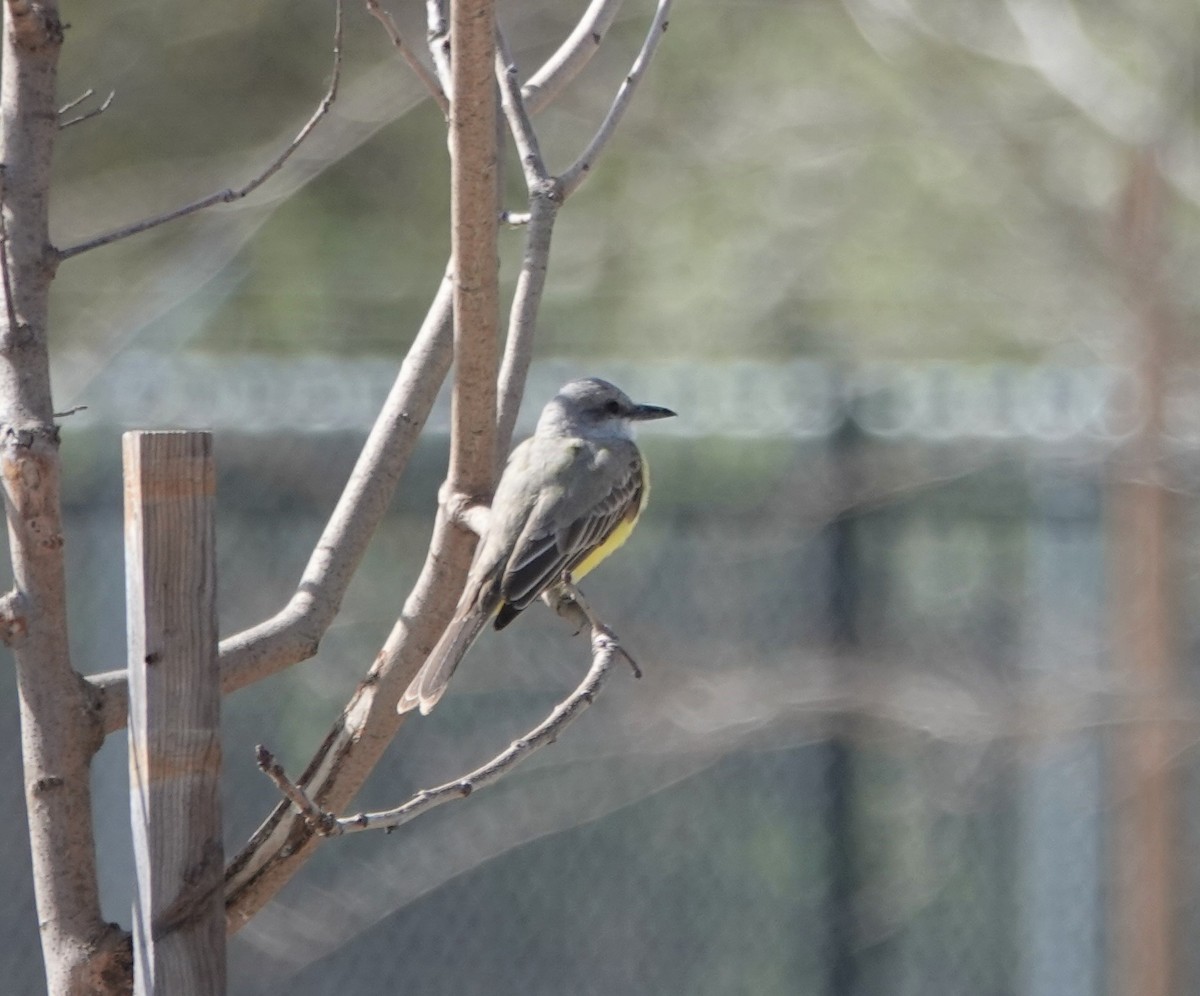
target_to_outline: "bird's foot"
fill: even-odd
[[[543,599],[560,616],[577,624],[576,634],[590,627],[594,644],[598,641],[603,641],[628,662],[636,678],[642,678],[642,670],[634,658],[621,644],[614,631],[597,617],[578,588],[571,579],[569,573],[564,573],[562,579],[543,594]]]

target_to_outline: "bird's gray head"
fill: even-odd
[[[544,408],[538,423],[537,432],[570,432],[591,435],[610,435],[623,438],[631,438],[633,422],[673,417],[675,412],[659,406],[635,403],[622,391],[614,385],[599,378],[590,377],[573,380],[564,385]]]

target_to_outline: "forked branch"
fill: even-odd
[[[643,77],[669,25],[669,17],[672,0],[659,0],[652,23],[641,48],[596,134],[578,159],[559,178],[564,199],[580,186],[600,155],[611,140],[632,99],[634,91]]]
[[[60,120],[58,126],[60,130],[79,124],[98,116],[105,112],[112,103],[115,97],[115,90],[112,90],[100,104],[87,111],[65,120]],[[93,88],[88,88],[83,94],[59,108],[58,112],[60,119],[65,113],[74,108],[93,96],[95,92]]]
[[[514,60],[503,31],[498,30],[496,37],[496,76],[499,83],[502,107],[520,159],[527,188],[531,193],[550,180],[539,146],[518,78],[518,68]]]
[[[401,723],[394,706],[447,622],[465,576],[474,540],[474,525],[456,508],[469,508],[491,488],[482,486],[481,465],[473,459],[470,475],[450,474],[449,499],[440,510],[424,566],[392,630],[367,674],[295,784],[315,808],[336,813],[349,804]],[[235,930],[277,892],[313,851],[322,837],[296,813],[290,801],[279,803],[227,869],[226,906],[230,929]],[[532,348],[533,319],[544,280],[551,224],[559,202],[552,177],[531,191],[530,203],[541,213],[530,229],[509,328],[509,339],[500,379],[500,412],[495,451],[504,452],[515,417]],[[431,50],[442,85],[451,91],[446,8],[445,0],[428,0]],[[510,99],[510,126],[525,132],[530,107],[523,90],[524,111]],[[492,51],[487,52],[488,77],[473,101],[477,106],[493,98]],[[631,91],[628,81],[617,98],[617,113],[609,112],[605,125],[611,133]],[[243,653],[256,654],[262,635],[244,634]],[[643,48],[633,74],[635,83],[657,43]],[[612,14],[616,5],[592,3],[589,15]],[[651,34],[661,34],[666,6],[662,3]],[[563,63],[576,68],[585,60],[575,58]],[[296,597],[308,599],[310,591],[305,588]],[[494,358],[486,361],[495,377]],[[467,282],[460,271],[453,282]],[[620,650],[608,633],[614,654]]]

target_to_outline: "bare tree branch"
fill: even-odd
[[[402,719],[395,711],[396,702],[446,625],[464,579],[478,529],[487,513],[470,482],[452,472],[443,492],[426,561],[398,619],[371,668],[300,777],[297,788],[319,808],[336,813],[350,803],[394,735]],[[236,930],[286,883],[312,853],[321,839],[287,801],[278,804],[227,868],[226,907],[229,930]],[[500,439],[506,442],[515,416],[532,339],[532,316],[541,292],[550,229],[557,203],[547,195],[554,184],[540,184],[534,203],[543,205],[546,221],[531,225],[535,238],[528,240],[522,287],[515,298],[505,369],[500,375],[507,404],[502,403]],[[429,0],[431,48],[441,76],[450,68],[444,7],[440,0]],[[478,100],[492,102],[491,51],[482,63],[489,71],[478,79]],[[485,468],[481,461],[470,468],[476,485],[489,495],[494,467]],[[490,372],[488,422],[495,418],[495,353],[482,366]],[[593,4],[592,12],[613,9],[612,5]],[[493,199],[491,218],[498,218]],[[474,446],[476,457],[486,448]]]
[[[394,706],[448,622],[469,563],[473,542],[467,531],[452,526],[443,512],[438,513],[426,561],[397,621],[369,671],[299,778],[308,795],[324,808],[336,812],[349,804],[385,750],[402,721]],[[228,867],[226,878],[226,910],[229,930],[237,930],[282,887],[308,858],[319,841],[287,803],[281,803],[271,813]]]
[[[621,8],[623,0],[592,0],[574,29],[560,47],[526,83],[523,88],[523,96],[530,113],[536,114],[546,107],[585,68],[599,48],[605,35]]]
[[[448,493],[487,500],[493,480],[498,277],[495,101],[492,75],[495,27],[491,0],[456,0],[451,9],[455,58],[450,89],[451,104],[453,287],[456,373]],[[425,566],[399,618],[370,671],[300,779],[311,797],[329,810],[344,807],[371,770],[401,722],[394,705],[447,622],[474,548],[475,534],[451,523],[444,511],[439,511]],[[272,813],[228,867],[226,901],[229,927],[236,931],[291,875],[318,842],[308,827],[280,805]]]
[[[496,73],[500,88],[502,107],[520,157],[529,197],[528,225],[522,264],[510,310],[509,324],[498,382],[496,469],[498,475],[508,452],[524,392],[528,370],[532,361],[537,314],[545,284],[553,227],[561,202],[557,183],[548,174],[518,79],[518,71],[502,31],[497,31]]]
[[[631,101],[634,92],[654,55],[669,24],[669,16],[672,0],[659,0],[653,21],[643,44],[598,131],[582,154],[559,178],[564,200],[580,186],[611,139]]]
[[[444,116],[449,113],[449,102],[443,89],[437,78],[425,65],[405,41],[391,14],[380,7],[378,0],[365,0],[366,9],[381,24],[395,48],[431,94]]]
[[[520,158],[527,188],[532,191],[547,181],[549,177],[527,109],[521,86],[518,80],[518,68],[513,58],[502,30],[498,30],[496,40],[496,77],[500,87],[501,103]]]
[[[451,282],[448,276],[438,293],[361,454],[328,525],[317,544],[295,594],[275,616],[221,641],[222,692],[230,693],[315,655],[320,641],[336,615],[347,588],[403,472],[451,362]],[[544,285],[550,233],[556,211],[549,198],[541,198],[546,224],[527,235],[527,247],[510,318],[509,332],[499,378],[497,452],[506,453],[519,410],[525,377],[532,354],[532,336],[538,298]],[[126,672],[122,669],[92,675],[98,714],[105,735],[125,726],[127,714]],[[600,7],[615,15],[614,3],[593,4],[585,18]],[[543,89],[540,107],[545,107],[551,99]],[[535,76],[548,78],[545,66]],[[453,521],[471,527],[455,515]],[[577,60],[565,61],[581,68]]]
[[[545,287],[553,226],[560,206],[553,185],[545,184],[531,196],[529,220],[522,263],[511,307],[506,341],[498,379],[497,440],[496,456],[497,472],[503,465],[511,442],[524,393],[526,378],[533,357],[537,314]]]
[[[303,817],[311,829],[322,836],[335,836],[369,830],[392,830],[447,802],[464,798],[497,782],[542,748],[550,744],[595,701],[618,656],[625,655],[619,643],[607,626],[593,625],[591,636],[592,663],[584,679],[571,695],[557,706],[544,721],[483,765],[457,779],[434,788],[419,791],[403,804],[389,810],[359,813],[353,816],[337,817],[315,805],[302,788],[290,782],[269,751],[260,748],[259,765],[274,782],[288,801]]]
[[[323,837],[331,835],[331,830],[336,828],[336,817],[325,813],[310,799],[304,789],[290,780],[285,770],[270,750],[260,743],[256,748],[256,764],[276,785],[287,800],[295,807],[297,812],[304,817],[310,828]]]
[[[221,641],[219,653],[223,692],[229,693],[315,655],[320,640],[338,613],[341,602],[415,447],[452,360],[451,319],[451,280],[447,275],[406,358],[327,525],[313,551],[297,589],[287,605],[272,618]],[[96,675],[91,679],[101,693],[101,720],[106,734],[122,727],[127,720],[126,672],[122,670]]]
[[[57,258],[61,261],[91,250],[152,229],[195,213],[220,203],[229,203],[246,197],[277,173],[296,151],[330,109],[337,95],[342,59],[342,18],[343,0],[335,0],[335,23],[333,47],[333,66],[328,90],[313,114],[288,145],[258,174],[246,184],[238,188],[227,188],[168,212],[127,225],[57,251]]]
[[[548,174],[529,115],[525,93],[518,83],[517,68],[502,32],[498,32],[496,70],[504,111],[518,151],[530,197],[530,208],[527,218],[528,229],[523,263],[511,310],[509,328],[500,376],[498,417],[498,469],[502,464],[516,424],[525,380],[533,352],[533,337],[539,304],[544,288],[553,226],[561,203],[581,184],[592,164],[611,138],[668,25],[671,0],[660,0],[650,31],[599,132],[576,163],[557,180]]]

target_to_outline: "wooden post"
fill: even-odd
[[[129,717],[131,801],[137,884],[134,914],[135,993],[141,996],[219,996],[225,992],[225,942],[220,795],[219,684],[215,603],[214,511],[215,476],[211,434],[199,432],[129,432],[123,437],[127,608],[129,660]]]
[[[1164,243],[1163,185],[1152,148],[1135,152],[1120,221],[1120,260],[1136,325],[1131,336],[1133,363],[1143,407],[1143,424],[1118,463],[1112,498],[1115,648],[1131,695],[1123,710],[1131,719],[1118,733],[1116,759],[1117,831],[1113,838],[1117,869],[1117,908],[1114,920],[1116,982],[1110,990],[1119,996],[1172,996],[1180,992],[1176,975],[1176,898],[1181,869],[1177,829],[1179,740],[1168,713],[1178,694],[1172,595],[1174,591],[1173,496],[1164,454],[1167,377],[1174,362],[1174,321],[1161,268]]]

